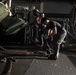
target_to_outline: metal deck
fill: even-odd
[[[48,58],[44,56],[31,56],[21,55],[23,56],[19,55],[15,55],[14,57],[14,53],[12,57],[16,58],[17,59],[19,60],[17,62],[13,62],[12,70],[11,75],[76,75],[76,53],[67,52],[66,50],[61,52],[60,51],[60,55],[58,59],[56,60],[48,60]],[[5,65],[5,63],[0,63],[0,73],[1,73]]]

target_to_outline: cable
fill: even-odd
[[[8,49],[6,49],[0,45],[1,51],[6,51]]]
[[[66,30],[69,35],[76,40],[76,36],[75,38],[70,32]]]

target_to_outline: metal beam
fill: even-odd
[[[52,17],[63,18],[70,18],[70,14],[63,14],[51,13],[45,13],[47,17]]]

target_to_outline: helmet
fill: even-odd
[[[7,2],[7,0],[2,0],[2,1],[5,5]]]

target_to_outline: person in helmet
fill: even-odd
[[[12,16],[12,12],[11,12],[8,4],[8,0],[2,0],[2,3],[4,3],[6,11],[7,11],[9,16]]]

